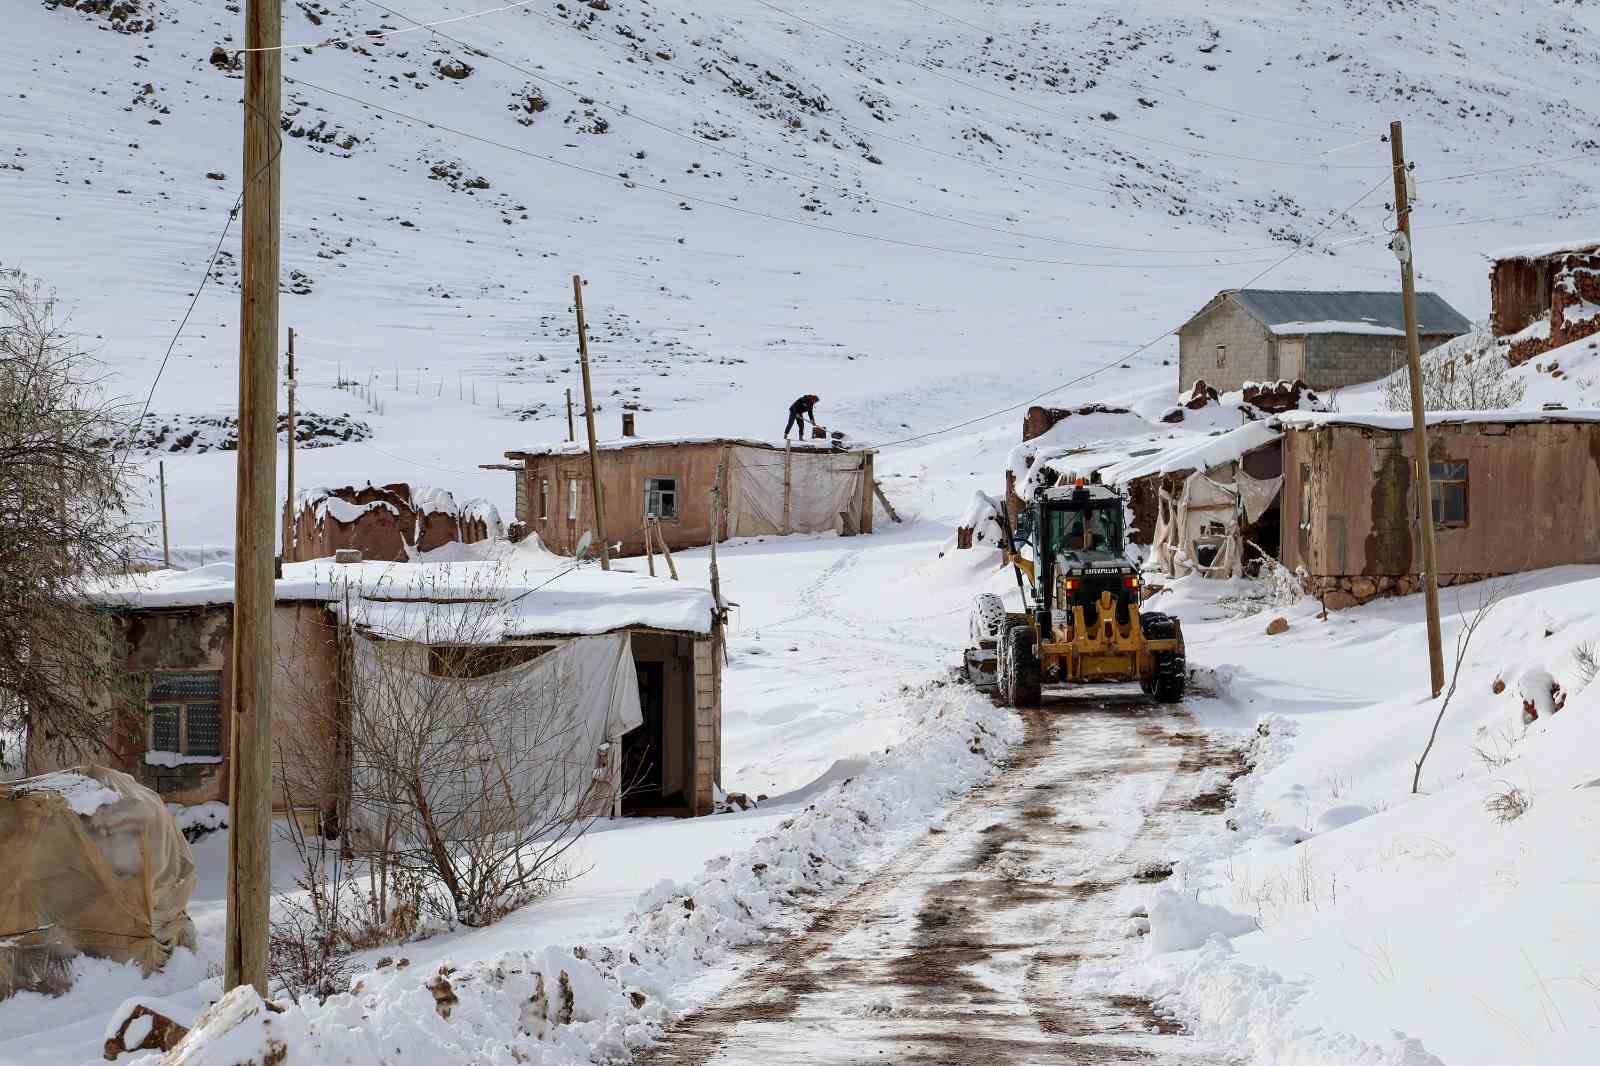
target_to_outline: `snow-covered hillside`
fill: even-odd
[[[869,5],[799,0],[535,0],[507,5],[468,0],[285,4],[283,326],[297,329],[304,410],[370,423],[372,438],[303,457],[303,477],[318,482],[426,477],[510,504],[509,479],[476,469],[505,449],[565,433],[565,390],[574,380],[570,274],[588,277],[602,426],[613,432],[621,405],[638,403],[644,433],[715,429],[773,435],[792,395],[817,391],[829,427],[878,442],[951,424],[1021,400],[1107,363],[1114,368],[1073,390],[1079,397],[1172,379],[1170,338],[1119,365],[1118,358],[1177,325],[1217,289],[1243,284],[1296,248],[1305,250],[1262,279],[1276,286],[1390,287],[1386,123],[1403,118],[1422,197],[1415,224],[1422,281],[1474,317],[1487,313],[1482,249],[1558,233],[1567,214],[1600,211],[1594,199],[1600,108],[1576,80],[1600,58],[1600,12],[1565,2],[1513,10],[1459,0],[1401,5],[1360,0],[1224,5],[885,0]],[[7,238],[0,257],[56,285],[120,391],[142,403],[240,190],[239,6],[170,0],[74,5],[12,4],[0,61],[13,74],[0,106],[8,136],[0,177]],[[218,415],[235,401],[238,228],[232,227],[150,404],[161,419]],[[231,540],[231,455],[171,455],[167,470],[179,545]]]

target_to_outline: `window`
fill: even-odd
[[[1047,524],[1046,551],[1051,555],[1084,551],[1099,551],[1119,553],[1123,550],[1122,511],[1120,505],[1081,510],[1053,509],[1048,512]]]
[[[677,482],[675,478],[654,477],[645,479],[645,516],[661,519],[674,520],[678,518],[678,497]]]
[[[538,516],[541,521],[549,519],[550,510],[550,482],[548,478],[542,478],[540,484],[540,495]]]
[[[578,517],[579,487],[579,480],[573,476],[568,478],[568,490],[569,500],[567,517],[569,521],[576,521]]]
[[[1226,366],[1227,350],[1227,346],[1219,343],[1216,347],[1216,368],[1222,368]]]
[[[1465,526],[1468,522],[1468,463],[1464,461],[1429,462],[1432,496],[1432,516],[1436,526]]]
[[[1299,528],[1308,531],[1311,527],[1312,495],[1312,467],[1308,464],[1301,464],[1299,468],[1300,482],[1300,515]]]
[[[198,756],[221,756],[220,671],[190,673],[157,674],[153,679],[147,703],[148,726],[147,750]]]

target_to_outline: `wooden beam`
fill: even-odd
[[[872,482],[872,489],[877,499],[884,507],[893,522],[900,524],[902,520],[884,493],[879,483],[874,479]]]

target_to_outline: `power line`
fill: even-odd
[[[1419,179],[1419,184],[1436,184],[1501,173],[1505,173],[1578,161],[1593,161],[1597,158],[1592,152],[1563,158],[1539,160],[1523,164],[1473,171],[1433,178]]]
[[[231,54],[238,55],[255,52],[280,52],[296,49],[315,49],[342,44],[359,43],[466,21],[489,15],[526,7],[541,0],[516,0],[518,1],[497,7],[404,28],[389,30],[370,30],[344,37],[327,38],[317,42],[303,42],[266,47],[233,49]]]
[[[1255,251],[1276,251],[1277,245],[1269,245],[1206,249],[1129,247],[1080,241],[978,223],[857,192],[844,185],[836,187],[843,195],[939,221],[1026,240],[1134,254],[1236,254]],[[630,119],[692,144],[698,149],[708,149],[744,164],[762,167],[770,172],[809,185],[824,184],[815,177],[797,173],[760,161],[652,120],[632,110],[596,102],[599,106],[622,118]],[[434,35],[456,44],[544,84],[582,100],[588,99],[579,91],[526,67],[495,54],[483,47],[435,30]],[[415,22],[412,18],[375,0],[364,1],[396,17]],[[1114,192],[1108,188],[1075,186],[1093,191]]]
[[[1153,95],[1170,95],[1200,106],[1212,108],[1221,112],[1307,130],[1358,134],[1363,131],[1336,125],[1311,125],[1243,110],[1194,97],[1174,88],[1152,89],[1147,85],[1130,78],[1121,77],[1102,70],[1093,77],[1105,80],[1119,82]],[[904,0],[916,7],[973,29],[988,36],[1002,36],[1020,40],[1026,40],[1021,34],[992,30],[943,11],[916,0]]]
[[[298,85],[464,139],[484,144],[591,176],[676,198],[680,201],[695,203],[753,217],[809,229],[902,247],[984,259],[1038,265],[1102,269],[1152,270],[1163,269],[1192,270],[1249,265],[1268,261],[1259,259],[1206,263],[1152,263],[1148,264],[1088,262],[1013,255],[932,244],[815,223],[711,199],[661,186],[637,183],[613,174],[528,150],[341,92],[295,76],[284,75],[285,82]]]
[[[937,67],[908,59],[875,45],[867,44],[763,0],[752,0],[759,5],[824,33],[829,34],[865,50],[877,52],[897,62],[923,70],[979,93],[1024,106],[1049,116],[1075,123],[1077,118],[1035,104],[1021,97],[1013,97],[951,75]],[[1284,160],[1247,156],[1190,146],[1102,126],[1096,128],[1105,135],[1127,137],[1195,154],[1272,165],[1309,167],[1315,169],[1377,169],[1379,164],[1345,164]],[[1381,169],[1390,170],[1386,164]]]
[[[126,447],[118,464],[119,475],[133,449],[135,437],[149,410],[156,389],[184,328],[189,320],[210,277],[234,219],[240,211],[246,192],[252,183],[265,174],[281,155],[283,147],[281,134],[274,126],[273,131],[276,144],[272,157],[242,183],[237,197],[229,211],[205,269],[186,309],[167,346],[143,403],[140,414],[130,429]],[[253,106],[245,96],[245,106]]]

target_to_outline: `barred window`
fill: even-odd
[[[654,477],[645,479],[645,516],[671,520],[678,518],[678,493],[676,478]]]
[[[149,723],[147,745],[149,750],[201,756],[221,756],[221,686],[220,671],[158,674],[152,679],[147,705]]]
[[[1429,475],[1431,484],[1432,516],[1436,526],[1464,526],[1468,524],[1468,490],[1469,486],[1468,465],[1466,461],[1430,462]]]

